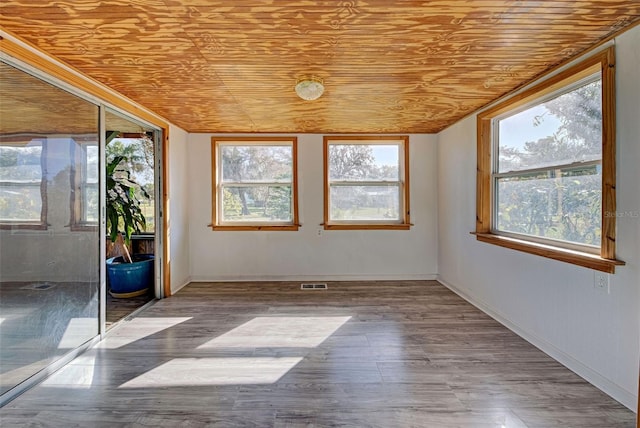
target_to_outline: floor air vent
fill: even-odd
[[[328,287],[326,283],[302,283],[301,285],[301,289],[304,290],[324,290],[328,289]]]

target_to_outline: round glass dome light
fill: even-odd
[[[324,89],[323,80],[319,78],[315,77],[304,77],[306,78],[299,79],[295,87],[295,91],[298,96],[303,99],[309,101],[318,99],[323,93]]]

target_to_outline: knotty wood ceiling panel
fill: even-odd
[[[2,27],[147,107],[190,132],[430,133],[439,131],[473,111],[598,42],[613,32],[635,23],[640,17],[640,1],[526,1],[522,0],[430,1],[347,0],[343,1],[268,1],[156,0],[58,1],[4,0],[0,5]],[[298,99],[293,90],[297,77],[314,74],[325,80],[326,92],[319,100],[309,102]]]

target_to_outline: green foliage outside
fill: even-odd
[[[291,221],[291,186],[257,186],[255,187],[245,187],[241,188],[233,187],[224,189],[223,204],[223,209],[224,219],[228,221]]]
[[[347,186],[332,186],[330,196],[331,206],[330,219],[335,220],[397,220],[401,218],[399,211],[399,185],[378,186],[374,185],[357,185],[361,181],[398,181],[399,169],[398,165],[381,164],[377,162],[371,145],[361,144],[337,144],[329,146],[329,176],[331,181],[347,181],[352,183]]]
[[[245,221],[249,222],[272,221],[291,221],[292,217],[291,199],[292,185],[292,149],[288,146],[271,146],[253,145],[237,146],[230,145],[221,147],[223,183],[229,183],[224,187],[223,196],[223,219],[227,221]]]
[[[107,137],[106,154],[106,158],[107,164],[111,164],[118,156],[122,158],[119,168],[128,173],[130,181],[137,183],[133,188],[133,195],[138,202],[140,211],[146,220],[144,226],[135,233],[150,232],[154,232],[155,226],[154,173],[154,148],[153,141],[149,138],[120,138],[114,133]]]
[[[142,192],[143,197],[148,197],[144,189],[131,179],[131,175],[126,166],[126,158],[123,156],[116,156],[107,164],[106,179],[107,199],[106,208],[107,232],[112,242],[115,242],[119,233],[122,233],[125,243],[129,245],[132,234],[144,231],[146,227],[146,220],[140,206],[140,202],[137,193]]]
[[[239,218],[242,214],[242,204],[240,198],[238,194],[233,192],[228,189],[224,189],[223,196],[223,203],[225,218],[230,219]]]
[[[264,211],[265,216],[274,219],[291,220],[291,187],[270,187],[268,190],[268,194],[265,200]]]
[[[506,231],[592,245],[598,245],[600,241],[601,178],[595,166],[578,170],[564,171],[556,170],[532,176],[500,180],[498,186],[499,204],[498,229]]]

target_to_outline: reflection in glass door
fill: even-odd
[[[99,216],[99,106],[0,61],[0,198],[0,404],[16,386],[99,334],[100,249]]]

